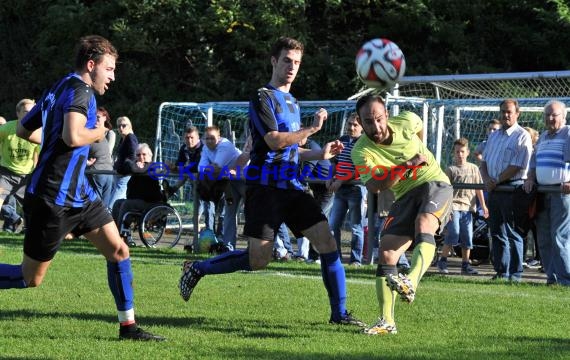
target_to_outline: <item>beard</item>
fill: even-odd
[[[382,144],[389,136],[389,132],[387,128],[385,132],[381,132],[376,130],[372,131],[365,131],[366,136],[372,141],[377,144]]]

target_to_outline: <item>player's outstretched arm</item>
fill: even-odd
[[[317,132],[321,129],[324,122],[329,115],[325,109],[321,108],[315,113],[313,122],[311,126],[292,132],[287,132],[271,131],[265,134],[264,139],[268,146],[273,150],[278,150],[298,143]]]
[[[328,143],[321,149],[304,149],[300,148],[300,159],[304,161],[319,160],[323,160],[330,159],[341,153],[344,148],[344,146],[341,141],[337,140]]]

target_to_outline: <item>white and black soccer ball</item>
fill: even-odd
[[[366,42],[359,50],[356,56],[355,64],[358,77],[369,87],[381,89],[391,89],[403,76],[405,72],[406,66],[405,58],[403,53],[395,43],[387,39],[378,38]]]

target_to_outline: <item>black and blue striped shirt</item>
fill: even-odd
[[[64,121],[64,114],[72,112],[77,112],[87,117],[86,128],[94,128],[96,124],[96,101],[92,88],[85,83],[77,74],[71,73],[53,85],[51,89],[47,91],[28,114],[21,121],[23,127],[31,132],[43,126],[42,144],[37,165],[30,177],[26,191],[60,206],[73,207],[83,207],[87,202],[96,200],[97,196],[90,185],[84,173],[90,146],[70,147],[63,141],[62,136]]]
[[[250,101],[249,114],[249,124],[253,140],[250,163],[248,167],[246,178],[247,184],[256,184],[284,189],[292,189],[303,190],[304,188],[298,178],[299,158],[299,147],[297,143],[279,150],[271,150],[265,141],[264,136],[270,131],[293,132],[300,130],[300,110],[297,100],[292,94],[281,91],[269,85],[258,90],[257,95]]]

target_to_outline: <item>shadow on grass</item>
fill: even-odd
[[[270,323],[254,319],[239,319],[239,321],[228,321],[224,318],[191,317],[140,316],[136,318],[142,327],[155,326],[171,327],[175,328],[186,329],[190,328],[217,333],[233,334],[240,337],[261,339],[266,338],[276,339],[287,338],[294,338],[306,336],[305,331],[302,326],[298,326],[291,324],[277,324],[273,322]],[[77,312],[57,312],[59,311],[50,312],[24,310],[3,310],[0,314],[0,321],[11,321],[23,319],[33,324],[34,319],[54,319],[58,320],[73,319],[81,321],[95,321],[111,323],[117,323],[116,316],[109,314],[93,314]]]

